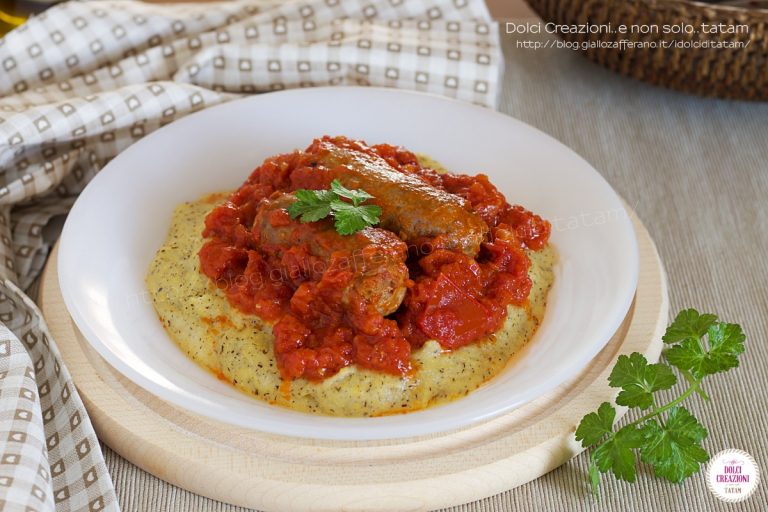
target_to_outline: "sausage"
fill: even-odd
[[[337,233],[332,221],[327,219],[316,222],[304,223],[291,219],[285,208],[297,200],[293,194],[277,192],[269,198],[262,201],[256,214],[252,231],[259,247],[265,254],[278,254],[291,247],[304,246],[310,254],[328,263],[334,258],[344,258],[354,276],[342,293],[342,304],[349,307],[351,302],[360,300],[370,305],[383,316],[393,313],[403,301],[408,281],[408,270],[406,266],[407,246],[391,232],[382,229],[369,227],[350,235],[343,236]]]
[[[337,179],[347,188],[361,188],[376,198],[369,201],[382,207],[380,227],[392,231],[408,243],[441,237],[440,246],[461,252],[475,258],[490,229],[482,218],[471,210],[467,201],[458,196],[433,187],[417,177],[399,172],[388,164],[385,160],[355,141],[341,138],[337,139],[323,138],[315,141],[307,150],[309,165],[313,166],[316,172],[326,172],[329,184],[332,179]]]

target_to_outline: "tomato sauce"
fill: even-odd
[[[408,247],[409,285],[403,301],[395,313],[384,317],[362,301],[341,296],[353,276],[348,264],[352,255],[336,250],[327,261],[318,260],[307,247],[306,225],[293,220],[282,210],[269,215],[271,227],[290,227],[297,232],[295,240],[305,241],[278,249],[260,245],[258,231],[253,224],[261,202],[277,191],[293,191],[299,188],[327,189],[327,176],[316,172],[306,152],[294,152],[269,158],[251,174],[244,184],[206,217],[203,235],[207,240],[199,253],[201,271],[223,290],[231,304],[241,311],[274,323],[275,355],[283,379],[305,378],[317,382],[352,364],[382,372],[403,375],[411,371],[410,352],[432,338],[449,350],[477,342],[502,327],[508,305],[525,305],[532,284],[528,274],[530,262],[525,249],[538,250],[547,245],[551,224],[520,206],[510,204],[484,174],[473,176],[438,172],[421,166],[413,153],[391,145],[366,146],[355,142],[355,146],[384,159],[396,170],[416,177],[434,187],[460,197],[490,227],[490,234],[475,258],[447,248],[439,236]],[[375,196],[376,190],[366,190]]]

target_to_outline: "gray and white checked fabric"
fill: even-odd
[[[2,406],[0,417],[0,510],[104,510],[116,503],[114,492],[97,440],[66,368],[61,365],[58,350],[52,341],[39,311],[33,302],[9,280],[5,279],[0,285],[0,399]]]
[[[131,1],[70,2],[53,8],[0,39],[0,406],[0,510],[59,511],[118,510],[117,500],[95,434],[80,399],[37,308],[26,295],[41,270],[50,247],[44,236],[45,225],[54,217],[66,213],[83,187],[110,159],[144,135],[191,112],[247,94],[318,85],[371,85],[406,88],[441,94],[488,106],[495,106],[502,63],[498,32],[482,0],[315,0],[302,1],[244,0],[207,4],[154,5]]]

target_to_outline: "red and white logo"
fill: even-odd
[[[755,491],[759,483],[760,475],[759,468],[754,458],[748,453],[742,450],[734,449],[726,449],[713,456],[708,465],[706,472],[707,484],[711,492],[718,498],[727,502],[738,502],[749,498]]]

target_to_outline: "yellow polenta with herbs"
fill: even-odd
[[[348,139],[323,137],[304,151],[268,158],[235,193],[213,194],[175,208],[168,237],[150,265],[146,281],[157,314],[173,341],[196,362],[243,391],[269,403],[316,414],[355,417],[383,415],[414,411],[463,397],[500,372],[532,337],[543,317],[556,256],[548,240],[550,224],[520,206],[511,206],[485,176],[452,175],[430,160],[389,145],[370,146]],[[295,192],[285,186],[287,176],[309,190]],[[270,286],[252,286],[254,276]]]
[[[533,282],[528,307],[509,306],[503,328],[488,339],[450,351],[444,351],[436,341],[430,341],[412,354],[415,372],[403,377],[348,366],[320,383],[299,379],[284,387],[275,361],[271,326],[252,315],[244,315],[230,305],[223,293],[200,272],[198,252],[203,242],[202,234],[204,217],[215,206],[210,198],[177,206],[168,237],[152,262],[146,281],[153,303],[166,330],[183,351],[198,363],[246,392],[264,400],[299,410],[337,416],[370,416],[416,410],[464,396],[506,367],[509,360],[532,336],[544,314],[546,296],[553,279],[554,250],[550,246],[538,251],[530,251],[531,267],[529,274]]]

